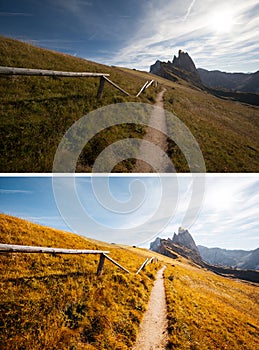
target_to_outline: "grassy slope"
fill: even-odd
[[[139,324],[145,310],[151,288],[154,280],[155,272],[159,265],[150,264],[145,271],[138,275],[125,273],[114,265],[106,260],[103,275],[97,278],[96,272],[99,256],[77,256],[33,254],[20,254],[8,255],[0,255],[0,291],[1,295],[0,308],[0,348],[7,349],[130,349],[135,339]],[[0,243],[35,245],[70,248],[110,250],[110,256],[131,271],[135,273],[147,256],[142,252],[130,251],[123,247],[116,246],[88,239],[69,233],[47,228],[5,215],[0,215]]]
[[[0,255],[0,283],[1,301],[0,306],[2,318],[0,322],[0,344],[9,349],[130,349],[136,337],[139,323],[147,304],[156,269],[163,263],[167,265],[165,272],[165,284],[167,301],[170,342],[167,349],[251,349],[255,349],[259,331],[258,302],[259,298],[258,286],[222,277],[193,265],[183,258],[175,260],[144,249],[103,243],[37,225],[1,214],[0,228],[1,236],[0,241],[4,243],[40,245],[74,248],[103,249],[110,251],[110,256],[132,271],[136,271],[146,256],[157,256],[161,264],[150,266],[138,276],[125,274],[107,261],[103,275],[97,279],[95,275],[98,259],[93,257],[35,255]]]
[[[40,77],[26,77],[18,76],[8,77],[0,76],[0,112],[1,118],[0,131],[1,165],[0,172],[50,172],[52,168],[53,158],[59,143],[66,130],[77,120],[88,113],[100,107],[119,102],[138,102],[153,103],[156,92],[154,88],[150,88],[139,98],[127,97],[106,82],[103,97],[99,102],[96,98],[99,82],[99,78],[62,78]],[[49,69],[69,71],[81,71],[109,73],[110,79],[116,83],[131,94],[135,96],[145,81],[144,78],[134,76],[111,67],[99,64],[63,54],[39,48],[14,40],[0,37],[0,65],[44,69]],[[130,137],[142,138],[144,130],[137,126],[128,125],[128,126],[115,127],[107,133],[95,137],[89,147],[91,156],[83,155],[78,165],[79,171],[90,171],[95,157],[109,144],[114,142],[121,138]],[[118,171],[128,171],[131,164],[119,167]]]
[[[181,119],[189,128],[198,142],[204,155],[207,171],[212,172],[258,172],[258,126],[259,108],[215,97],[190,85],[179,77],[175,83],[162,78],[143,72],[122,68],[110,67],[63,54],[38,48],[16,41],[0,37],[0,65],[61,70],[103,72],[111,74],[111,79],[134,96],[146,80],[153,78],[166,87],[165,108]],[[1,165],[0,172],[49,172],[52,168],[53,159],[57,146],[65,132],[73,123],[84,115],[103,106],[120,102],[138,102],[153,103],[157,90],[153,88],[148,89],[140,98],[127,97],[108,84],[105,84],[104,96],[99,102],[96,98],[99,79],[91,78],[84,78],[14,77],[0,77],[0,113],[1,117],[0,132]],[[145,131],[142,127],[131,125],[114,127],[95,137],[86,147],[79,160],[77,171],[90,171],[95,159],[105,147],[120,139],[129,137],[142,138]],[[169,149],[169,154],[173,161],[178,172],[189,171],[187,164],[181,152],[174,142],[170,142]],[[118,165],[114,171],[121,172],[130,172],[134,164],[132,160]],[[167,121],[169,133],[173,126],[169,117]]]
[[[165,272],[165,284],[167,300],[170,341],[168,349],[204,350],[213,349],[222,349],[234,350],[239,349],[254,350],[258,347],[259,325],[258,307],[259,295],[258,286],[218,276],[211,272],[186,264],[175,263],[175,267],[169,267]]]
[[[207,171],[210,172],[258,172],[259,128],[259,107],[244,104],[225,99],[218,98],[190,85],[182,79],[176,77],[178,81],[175,83],[157,76],[142,72],[132,71],[132,74],[147,79],[152,77],[167,88],[165,96],[165,109],[175,114],[190,130],[198,142],[204,157]],[[188,171],[188,167],[180,155],[180,151],[172,141],[169,146],[169,154],[172,159],[178,171]],[[169,133],[173,124],[168,117],[167,124]],[[121,68],[126,72],[130,70]]]

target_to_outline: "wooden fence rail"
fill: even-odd
[[[145,90],[149,87],[154,83],[156,82],[153,80],[149,81],[146,81],[145,83],[140,90],[136,96],[137,97]]]
[[[144,270],[146,266],[154,261],[155,262],[157,262],[157,258],[153,257],[149,258],[147,258],[140,267],[136,273],[137,274],[142,270]]]
[[[0,244],[0,253],[36,253],[57,254],[100,254],[104,253],[108,254],[109,252],[108,251],[92,250],[84,250],[68,249],[58,248],[46,247],[32,246],[16,245],[4,244]]]
[[[110,251],[94,250],[83,250],[75,249],[55,248],[51,247],[33,246],[18,245],[6,244],[0,244],[0,254],[21,253],[30,253],[36,254],[34,253],[49,254],[53,255],[60,254],[99,254],[100,258],[99,263],[97,269],[97,273],[98,277],[103,271],[104,263],[106,258],[108,260],[121,269],[129,274],[131,272],[107,255]],[[153,262],[157,262],[157,258],[151,257],[152,258],[147,258],[141,266],[136,273],[137,274],[146,267],[149,263]]]
[[[36,69],[22,68],[10,67],[0,66],[0,75],[11,75],[34,76],[43,76],[70,77],[96,77],[100,78],[100,82],[97,94],[98,99],[102,97],[104,86],[105,81],[106,81],[120,91],[128,96],[130,96],[130,94],[124,90],[119,86],[106,77],[110,76],[110,74],[102,73],[80,72],[68,72],[64,71],[46,70]]]
[[[48,70],[34,69],[24,68],[8,67],[0,66],[0,74],[5,75],[16,75],[37,76],[49,76],[70,77],[97,77],[108,76],[111,74],[100,73],[80,72],[70,72],[62,71]]]
[[[104,253],[103,255],[104,255],[106,259],[107,259],[117,266],[123,270],[128,273],[130,273],[130,271],[125,268],[110,257],[108,256]]]
[[[101,275],[101,274],[103,270],[105,258],[106,259],[110,261],[115,265],[128,273],[130,273],[130,272],[118,263],[108,256],[109,252],[110,251],[92,250],[88,250],[68,249],[58,248],[46,247],[32,246],[16,245],[4,244],[0,244],[0,254],[11,253],[31,253],[52,254],[52,255],[59,254],[99,254],[100,258],[97,270],[97,275]]]

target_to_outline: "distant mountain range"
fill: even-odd
[[[259,71],[252,73],[227,73],[216,70],[214,71],[210,71],[200,68],[197,69],[197,70],[203,84],[208,87],[216,89],[227,89],[227,90],[243,92],[259,93]]]
[[[173,238],[163,239],[158,237],[155,241],[150,243],[150,250],[154,251],[174,259],[176,259],[182,256],[183,257],[202,267],[206,268],[220,275],[238,278],[250,281],[259,282],[259,257],[259,248],[252,251],[236,250],[229,250],[218,248],[208,248],[201,246],[196,246],[195,242],[189,232],[183,228],[179,228],[178,234],[174,233]]]
[[[174,56],[173,61],[164,62],[157,60],[154,64],[150,66],[150,73],[157,75],[172,81],[177,81],[178,77],[185,80],[190,83],[219,97],[234,99],[243,102],[256,105],[259,105],[259,71],[252,73],[226,73],[218,70],[210,71],[200,68],[197,69],[192,59],[186,51],[179,50],[178,57]]]
[[[199,253],[204,261],[211,264],[216,265],[227,266],[235,268],[259,270],[259,248],[252,251],[238,250],[229,250],[218,248],[209,248],[202,246],[198,246]]]

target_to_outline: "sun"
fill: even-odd
[[[214,31],[220,33],[230,33],[233,27],[234,23],[234,15],[233,10],[227,9],[215,9],[214,13],[210,16],[209,23],[210,21],[210,26],[213,30]]]
[[[212,206],[215,210],[219,211],[226,210],[232,211],[231,210],[236,207],[237,203],[237,196],[234,188],[225,186],[222,188],[216,188],[210,192],[210,195],[208,199],[209,201],[210,206]]]

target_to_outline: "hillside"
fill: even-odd
[[[107,105],[124,102],[135,102],[153,103],[156,93],[156,89],[151,87],[138,98],[134,97],[147,80],[128,73],[122,72],[114,67],[107,66],[75,57],[36,47],[16,40],[0,37],[0,66],[18,67],[78,72],[93,72],[110,74],[110,79],[133,96],[128,97],[106,82],[104,88],[103,96],[100,100],[96,99],[100,78],[70,78],[48,77],[0,76],[0,106],[1,123],[0,128],[1,172],[51,172],[55,153],[61,138],[72,124],[83,116],[94,110]],[[78,170],[82,172],[90,171],[95,159],[103,149],[110,144],[127,137],[141,138],[144,133],[143,127],[139,125],[128,124],[111,127],[105,132],[101,132],[92,139],[80,156],[78,163]],[[117,171],[129,172],[133,165],[129,160],[118,166]]]
[[[103,275],[97,277],[96,273],[99,257],[92,255],[58,255],[36,254],[0,254],[0,291],[1,295],[0,308],[1,319],[0,324],[0,349],[73,349],[130,349],[135,339],[139,324],[145,310],[158,264],[152,264],[148,265],[145,272],[141,272],[136,277],[135,273],[150,253],[146,253],[131,251],[126,248],[112,245],[88,239],[72,234],[44,227],[19,219],[1,214],[0,219],[0,243],[57,247],[77,249],[97,249],[110,251],[109,256],[130,270],[133,274],[127,274],[106,260]]]
[[[1,165],[0,172],[52,172],[53,158],[59,143],[66,130],[76,121],[88,113],[100,107],[119,102],[135,102],[154,103],[157,94],[165,86],[164,108],[173,113],[188,127],[200,145],[208,172],[258,172],[258,129],[259,107],[248,105],[233,101],[229,97],[223,98],[216,97],[194,85],[190,76],[186,75],[178,76],[182,71],[176,67],[174,72],[167,72],[170,76],[170,80],[149,73],[118,67],[109,67],[74,57],[35,47],[12,39],[0,38],[0,65],[72,71],[85,71],[109,73],[111,80],[134,96],[147,80],[154,79],[158,81],[158,88],[151,87],[138,97],[126,96],[110,85],[105,83],[103,99],[95,99],[100,79],[90,78],[13,77],[0,77],[0,106],[1,123],[0,127]],[[146,129],[138,124],[121,124],[101,132],[90,140],[81,154],[77,164],[77,172],[91,172],[96,157],[109,145],[123,138],[143,138]],[[180,148],[169,138],[168,154],[178,172],[190,172]],[[118,164],[112,171],[119,172],[131,172],[135,164],[135,159],[129,159]],[[174,122],[168,115],[167,128],[169,135],[174,133]],[[134,149],[136,156],[139,150]]]
[[[161,81],[167,81],[168,90],[165,96],[165,109],[173,113],[183,121],[195,137],[198,142],[204,156],[207,172],[258,172],[258,137],[259,133],[258,128],[259,109],[258,104],[259,99],[258,94],[240,93],[228,91],[223,91],[207,88],[199,80],[198,73],[193,62],[187,53],[179,52],[179,57],[175,65],[175,59],[171,62],[165,62],[157,61],[151,68],[151,72],[156,76],[160,76]],[[173,159],[180,152],[172,141],[168,152]],[[174,124],[169,117],[168,124],[168,129],[169,133],[174,132]],[[179,69],[179,58],[181,63],[182,62]]]
[[[62,247],[66,248],[103,249],[110,251],[110,256],[132,272],[136,271],[146,257],[154,256],[158,257],[160,264],[149,264],[146,269],[138,275],[125,273],[109,262],[105,261],[105,268],[102,276],[96,277],[97,257],[36,254],[0,254],[1,277],[0,282],[1,297],[0,306],[1,317],[0,326],[0,348],[13,350],[26,349],[131,349],[136,337],[141,319],[145,311],[156,271],[163,263],[167,266],[164,275],[166,293],[169,340],[168,349],[241,349],[254,350],[256,346],[259,329],[258,306],[259,295],[258,286],[219,276],[205,269],[201,268],[179,255],[174,259],[143,249],[100,242],[75,235],[41,226],[19,219],[1,214],[0,219],[0,243]]]

